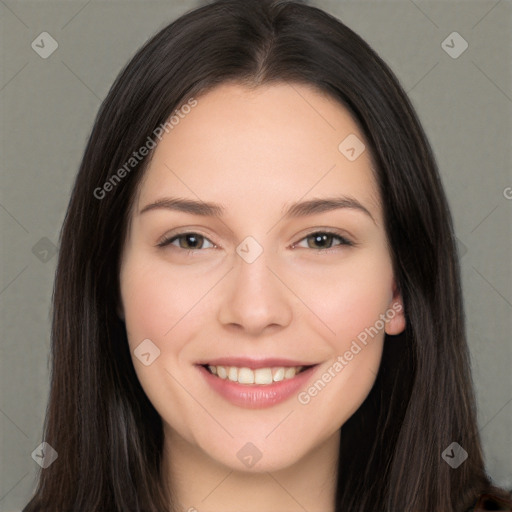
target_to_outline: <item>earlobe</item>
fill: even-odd
[[[405,315],[405,310],[402,296],[395,284],[393,285],[393,297],[386,314],[387,319],[385,330],[386,334],[393,335],[397,335],[403,332],[406,326]]]

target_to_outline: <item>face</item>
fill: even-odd
[[[395,285],[378,190],[362,132],[342,105],[308,86],[281,84],[250,89],[225,83],[196,100],[197,104],[159,142],[138,191],[123,252],[120,279],[122,305],[120,314],[125,320],[133,363],[143,389],[162,418],[166,437],[206,458],[233,469],[248,471],[270,471],[290,467],[337,435],[344,422],[358,409],[373,385],[380,364],[385,332],[398,335],[405,327],[401,299]],[[308,208],[293,205],[319,200]],[[253,466],[249,458],[262,456]],[[188,200],[181,206],[175,199]]]

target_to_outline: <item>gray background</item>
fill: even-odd
[[[50,307],[59,231],[85,144],[98,109],[116,75],[141,44],[175,18],[198,5],[200,1],[43,1],[33,2],[0,0],[2,36],[0,90],[2,192],[0,198],[1,251],[0,306],[2,321],[0,356],[0,512],[20,510],[34,490],[36,465],[30,454],[40,444],[48,390]],[[318,0],[313,3],[338,17],[373,46],[397,75],[416,108],[436,155],[453,214],[462,260],[463,287],[481,434],[489,473],[497,483],[512,489],[512,387],[511,320],[512,316],[511,241],[512,176],[511,171],[511,93],[512,5],[510,1],[352,1]],[[58,42],[58,49],[44,60],[30,46],[44,30]],[[452,58],[440,44],[455,30],[470,44],[458,58]]]

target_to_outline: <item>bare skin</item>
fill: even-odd
[[[357,410],[372,388],[380,364],[385,332],[396,335],[406,328],[402,300],[395,284],[378,191],[367,149],[352,161],[337,146],[352,133],[364,144],[364,138],[356,123],[339,103],[305,85],[280,84],[252,89],[226,83],[197,99],[198,103],[159,143],[139,189],[124,250],[120,276],[122,307],[135,369],[146,394],[163,419],[165,438],[163,479],[170,482],[183,511],[214,512],[298,511],[333,512],[341,425]],[[199,373],[196,362],[225,356],[280,357],[318,364],[299,401],[298,393],[276,405],[253,410],[235,405],[213,390]],[[345,207],[289,218],[282,215],[290,203],[345,195],[355,199],[369,211]],[[168,196],[221,204],[225,210],[222,217],[203,216],[161,207],[140,212],[144,207]],[[132,353],[146,338],[159,348],[161,354],[147,367]],[[250,235],[262,249],[261,254],[249,264],[235,250]],[[262,456],[251,468],[236,455],[249,442]],[[355,354],[353,342],[372,325],[379,328]],[[196,233],[195,246],[184,236],[161,248],[157,243],[183,233]],[[307,389],[328,373],[325,386],[311,394]],[[322,242],[312,233],[335,233]],[[352,241],[353,245],[343,244],[336,236]],[[339,355],[345,363],[340,371]],[[378,321],[385,314],[385,325]]]

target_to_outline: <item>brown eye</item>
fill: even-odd
[[[308,247],[309,248],[320,250],[327,250],[332,248],[333,240],[337,240],[340,242],[334,245],[348,245],[350,246],[354,244],[347,239],[337,234],[323,231],[312,233],[303,238],[300,242],[307,239]]]
[[[157,245],[160,247],[165,247],[170,245],[174,245],[178,249],[193,251],[194,250],[203,249],[204,242],[207,241],[211,243],[207,238],[199,234],[190,232],[192,233],[183,233],[163,240]],[[178,240],[179,245],[177,246],[173,243]]]

